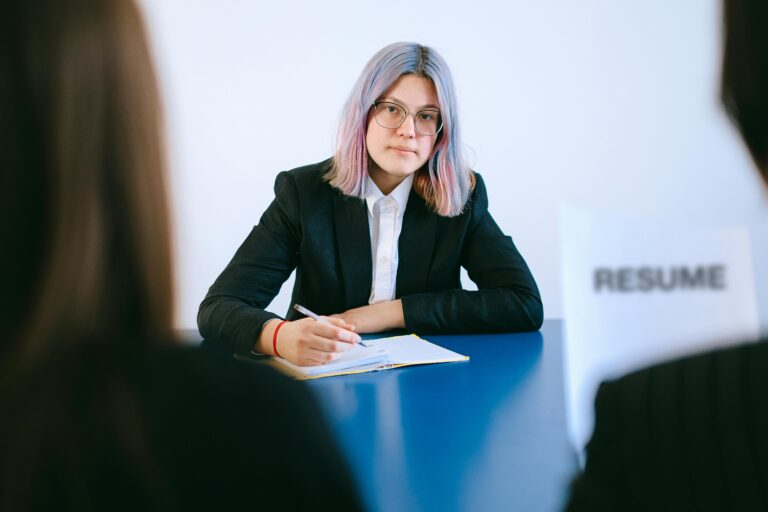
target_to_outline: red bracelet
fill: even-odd
[[[281,357],[277,349],[277,338],[278,332],[283,325],[288,321],[284,320],[283,319],[276,327],[273,334],[273,350],[275,354],[277,357]]]

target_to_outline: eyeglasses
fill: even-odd
[[[382,127],[390,129],[395,129],[400,127],[403,123],[408,115],[413,116],[414,120],[415,130],[422,135],[436,135],[442,128],[442,122],[439,109],[427,109],[421,110],[414,114],[409,112],[401,105],[390,102],[378,101],[373,104],[375,120]]]

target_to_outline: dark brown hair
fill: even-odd
[[[125,455],[128,466],[148,468],[152,464],[141,429],[142,417],[130,383],[120,373],[121,362],[151,345],[170,341],[173,315],[171,253],[159,95],[141,14],[132,0],[9,0],[0,19],[0,304],[0,509],[28,508],[41,474],[52,469],[49,450],[54,446],[62,475],[69,473],[71,507],[88,506],[82,492],[88,477],[86,463],[93,440],[85,438],[90,428],[102,432],[106,443]]]
[[[739,130],[765,183],[768,183],[768,2],[764,0],[724,0],[724,55],[721,88],[721,99],[729,116]]]

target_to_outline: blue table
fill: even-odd
[[[373,511],[554,511],[560,509],[567,494],[567,485],[577,467],[576,455],[567,441],[562,366],[561,321],[547,321],[538,333],[465,336],[424,336],[428,340],[470,357],[469,362],[431,365],[315,380],[308,383],[320,400],[357,478],[367,504]]]

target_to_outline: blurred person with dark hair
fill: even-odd
[[[353,484],[320,411],[306,388],[269,370],[177,345],[172,330],[173,286],[160,107],[155,76],[140,12],[132,0],[13,0],[4,4],[0,25],[0,284],[0,510],[228,509],[241,508],[294,510],[325,506],[341,510],[360,508]]]
[[[632,373],[620,379],[602,384],[597,392],[595,430],[588,446],[585,471],[573,482],[568,511],[656,511],[661,510],[768,511],[768,343],[762,342],[687,357]],[[742,135],[764,183],[768,184],[768,4],[764,0],[724,0],[724,57],[721,88],[722,101],[728,115]]]

